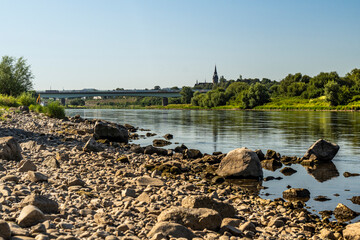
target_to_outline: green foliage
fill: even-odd
[[[85,100],[79,98],[77,99],[73,99],[69,101],[69,104],[75,106],[84,106],[85,104]]]
[[[340,86],[337,82],[333,81],[329,81],[325,86],[325,94],[327,101],[329,101],[332,106],[336,106],[339,105],[340,101],[339,96]]]
[[[195,92],[194,96],[192,99],[192,105],[197,106],[208,108],[211,108],[221,106],[226,104],[226,100],[227,100],[225,92],[226,91],[222,88],[217,88],[216,90],[212,90],[208,92],[205,94],[200,94],[199,92]]]
[[[18,97],[18,101],[20,105],[25,106],[30,106],[31,104],[35,104],[36,102],[36,100],[34,96],[29,92],[24,92]]]
[[[0,94],[10,95],[11,96],[17,96],[24,92],[28,91],[32,89],[32,82],[33,76],[29,65],[27,65],[26,60],[22,58],[17,59],[13,57],[3,56],[0,65]]]
[[[193,96],[193,92],[191,88],[189,87],[184,86],[180,92],[181,96],[182,94],[181,101],[182,103],[187,104],[191,103],[191,99]]]
[[[42,106],[38,104],[33,104],[29,106],[29,110],[34,111],[40,113],[45,113],[45,108]]]
[[[0,93],[0,106],[11,107],[18,107],[19,105],[17,99],[15,97],[6,95],[1,95]]]
[[[64,107],[59,104],[59,102],[55,101],[54,102],[50,102],[45,108],[45,112],[48,116],[61,119],[65,117],[65,111]]]
[[[251,86],[244,95],[242,99],[243,103],[245,108],[253,108],[257,106],[262,105],[270,101],[270,96],[267,88],[263,85],[259,83],[255,83],[257,84]]]

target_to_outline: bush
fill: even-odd
[[[23,92],[17,99],[19,104],[25,106],[29,106],[33,104],[36,104],[36,100],[31,93],[27,92]]]
[[[33,111],[40,113],[44,113],[45,112],[44,107],[38,104],[33,104],[29,106],[29,108],[32,112]]]
[[[58,118],[60,119],[65,117],[65,111],[64,107],[59,104],[59,102],[51,102],[45,107],[46,109],[46,114],[51,117]]]
[[[11,107],[18,107],[18,103],[15,97],[11,96],[3,95],[0,94],[0,106]]]

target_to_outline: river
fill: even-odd
[[[69,116],[79,115],[84,118],[104,119],[122,124],[127,123],[140,128],[149,129],[158,136],[137,140],[133,142],[143,146],[150,145],[153,139],[157,139],[168,133],[174,134],[173,144],[166,147],[173,148],[183,143],[190,148],[198,149],[205,153],[211,154],[216,151],[226,153],[236,148],[245,147],[253,150],[260,149],[265,153],[269,149],[275,150],[282,155],[302,157],[311,144],[321,138],[337,143],[341,147],[338,153],[331,163],[320,166],[314,169],[308,169],[296,163],[290,166],[298,172],[290,176],[284,176],[278,169],[274,171],[264,170],[264,177],[272,176],[284,178],[280,180],[265,181],[262,185],[269,188],[260,191],[260,195],[264,198],[274,199],[282,196],[282,192],[287,189],[288,184],[294,188],[307,188],[311,193],[311,199],[305,204],[315,211],[332,210],[341,202],[355,211],[360,212],[360,205],[353,204],[349,199],[353,196],[360,196],[360,177],[351,177],[347,178],[343,177],[343,172],[360,173],[360,112],[281,111],[217,111],[195,110],[142,110],[120,109],[68,109],[65,113]],[[320,195],[326,196],[332,200],[322,202],[315,201],[314,198]],[[139,135],[145,135],[146,132],[138,131]]]

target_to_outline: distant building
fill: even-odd
[[[218,78],[216,66],[215,64],[215,68],[213,76],[213,84],[218,84]]]
[[[212,89],[212,86],[216,84],[218,84],[219,79],[218,76],[216,66],[215,64],[215,68],[212,80],[213,80],[211,84],[211,82],[207,83],[205,79],[205,82],[200,82],[196,81],[196,83],[194,87],[194,89]]]

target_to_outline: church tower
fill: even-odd
[[[215,64],[215,69],[213,77],[213,84],[218,84],[218,78],[216,66]]]

